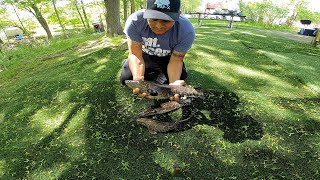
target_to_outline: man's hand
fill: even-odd
[[[142,91],[138,88],[134,88],[136,89],[133,89],[133,94],[135,94],[139,96],[139,97],[146,98],[151,98],[153,97],[148,94],[149,93],[144,92],[140,92]],[[170,85],[177,86],[182,86],[186,83],[185,82],[184,80],[178,80],[173,83],[168,84]],[[175,94],[175,95],[169,98],[172,101],[178,101],[180,97],[179,98],[179,94]]]
[[[142,91],[138,88],[134,88],[136,89],[133,89],[133,94],[135,94],[139,96],[139,97],[146,98],[150,98],[150,97],[147,93],[143,92],[140,92]]]
[[[176,80],[175,82],[168,84],[171,85],[177,86],[181,86],[185,85],[185,81],[183,80]],[[179,101],[179,94],[176,94],[168,99],[172,100],[170,101]]]
[[[142,91],[138,88],[134,88],[136,89],[133,89],[133,94],[135,94],[139,96],[139,97],[146,98],[150,98],[150,96],[145,92],[140,92]],[[142,77],[138,77],[132,78],[135,80],[142,80],[143,81],[144,80],[144,76],[140,76]]]

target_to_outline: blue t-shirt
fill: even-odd
[[[180,52],[186,52],[190,49],[195,38],[195,33],[194,29],[192,25],[188,19],[182,16],[180,16],[178,21],[176,21],[173,27],[163,35],[158,35],[154,34],[146,21],[148,20],[143,18],[144,10],[140,10],[130,15],[127,20],[125,25],[124,32],[128,38],[134,41],[142,42],[142,50],[147,54],[162,57],[171,55],[173,50]]]

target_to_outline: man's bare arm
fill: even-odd
[[[186,54],[187,53],[183,52],[173,51],[172,56],[177,57],[175,58],[179,58],[183,61],[184,58]]]
[[[129,39],[128,42],[129,53],[128,58],[129,67],[132,74],[134,80],[142,80],[144,79],[145,65],[142,54],[142,42],[139,42],[133,41]]]
[[[186,53],[184,52],[173,51],[167,68],[168,68],[168,71],[169,83],[173,83],[178,80],[180,80],[181,74],[182,73],[183,61]]]

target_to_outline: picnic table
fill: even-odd
[[[239,17],[241,22],[242,21],[247,17],[239,13],[237,13],[234,11],[230,11],[227,13],[203,13],[199,12],[189,13],[186,14],[197,15],[198,21],[198,25],[201,26],[202,24],[202,19],[220,20],[229,21],[228,26],[231,30],[233,27],[234,22],[239,22],[235,20],[234,17]],[[212,16],[222,16],[222,19],[212,18],[209,17]],[[227,19],[227,17],[228,16],[231,18]]]

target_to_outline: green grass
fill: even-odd
[[[250,20],[244,20],[241,22],[234,22],[235,27],[238,25],[242,27],[252,28],[265,29],[270,30],[274,30],[290,32],[297,32],[300,30],[294,27],[290,27],[284,24],[282,25],[271,24],[262,22],[258,22]],[[216,20],[210,19],[212,20],[207,19],[203,19],[202,22],[206,24],[213,24],[218,25],[216,24],[223,25],[227,25],[229,22],[225,20]],[[190,21],[195,24],[199,23],[198,22],[198,18],[191,18]]]
[[[177,162],[181,165],[187,178],[192,179],[319,179],[320,155],[320,114],[319,49],[267,33],[241,26],[231,31],[222,24],[208,22],[202,27],[196,29],[197,35],[195,43],[185,60],[189,74],[187,83],[211,93],[209,98],[203,102],[197,99],[194,103],[197,109],[196,118],[198,122],[183,131],[172,133],[152,135],[143,127],[136,124],[134,120],[138,112],[150,104],[149,100],[138,100],[129,89],[120,85],[119,78],[122,60],[126,58],[127,52],[114,46],[89,50],[88,44],[72,43],[68,46],[47,47],[47,54],[33,52],[36,58],[19,56],[0,73],[0,179],[172,179],[172,166]],[[49,56],[58,52],[62,53],[60,57]],[[120,42],[118,37],[111,42]],[[89,36],[88,39],[99,38]]]

